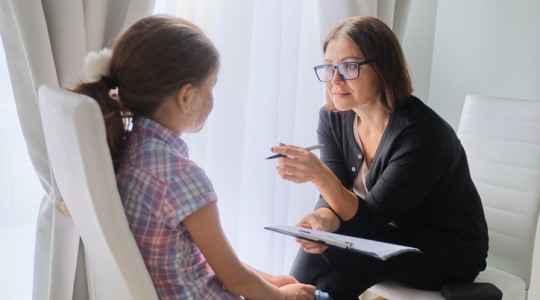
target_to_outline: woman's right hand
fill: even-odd
[[[339,227],[339,220],[333,212],[327,208],[320,208],[315,211],[308,214],[303,218],[300,221],[297,226],[321,231],[332,232],[336,231]],[[295,242],[298,242],[302,248],[306,253],[315,254],[319,254],[324,252],[328,247],[328,246],[312,242],[302,239],[297,238]]]
[[[297,283],[299,284],[291,284],[285,285],[279,288],[281,292],[285,297],[285,299],[290,300],[310,300],[314,299],[314,295],[316,290],[315,286],[311,285],[303,284]]]
[[[281,144],[271,148],[272,153],[281,154],[285,156],[278,159],[278,164],[277,169],[278,173],[283,179],[297,183],[304,183],[310,181],[317,185],[317,182],[324,181],[326,176],[331,172],[320,160],[317,156],[309,151],[301,149],[297,146]]]

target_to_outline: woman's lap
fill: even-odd
[[[363,292],[376,283],[382,281],[392,281],[416,288],[438,290],[444,284],[452,281],[452,277],[443,270],[434,262],[422,254],[414,253],[404,253],[393,257],[385,261],[349,251],[331,247],[322,254],[307,254],[300,249],[290,273],[301,282],[315,285],[319,289],[327,292],[335,299],[355,299]]]
[[[314,284],[318,289],[329,292],[334,299],[355,299],[368,288],[380,281],[392,281],[415,288],[437,290],[444,284],[454,280],[451,275],[442,268],[438,262],[421,253],[408,252],[397,255],[384,261],[373,257],[334,247],[330,247],[322,254],[307,254],[301,248],[292,267],[291,275],[295,276],[300,282]],[[381,234],[377,240],[399,243],[400,238],[397,230],[390,229]]]

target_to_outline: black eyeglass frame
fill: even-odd
[[[377,59],[375,58],[359,62],[344,62],[337,65],[331,65],[327,64],[323,65],[318,65],[313,67],[314,70],[317,78],[320,82],[328,82],[332,80],[334,77],[336,72],[336,70],[342,80],[354,80],[358,78],[359,78],[360,72],[360,66],[368,64],[376,61]],[[340,72],[340,67],[347,64],[355,64],[357,67],[357,75],[353,78],[345,78],[345,75]],[[319,76],[317,70],[323,68],[331,67],[332,69],[332,73],[331,77],[327,80],[322,80]]]

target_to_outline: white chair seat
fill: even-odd
[[[409,300],[413,299],[418,300],[445,300],[439,291],[430,291],[413,289],[396,283],[386,281],[375,285],[370,288],[369,291],[379,296],[383,297],[387,299],[396,300]]]
[[[504,272],[494,268],[488,267],[485,271],[481,272],[475,280],[475,282],[489,282],[493,284],[499,288],[503,293],[503,300],[522,300],[526,299],[526,283],[519,277],[507,272]]]
[[[522,300],[526,299],[526,285],[524,281],[515,275],[508,273],[489,267],[486,270],[480,273],[474,282],[489,282],[497,286],[503,293],[503,300]],[[445,300],[439,291],[428,291],[415,289],[391,282],[383,282],[373,286],[368,290],[377,295],[392,300]]]

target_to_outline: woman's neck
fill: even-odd
[[[378,101],[379,104],[375,105],[372,105],[360,108],[355,108],[352,110],[356,113],[358,120],[358,127],[359,131],[365,132],[369,132],[375,134],[382,134],[387,126],[390,114]]]

